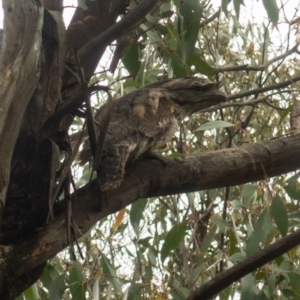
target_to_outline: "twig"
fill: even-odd
[[[75,53],[75,59],[77,64],[78,72],[79,77],[82,90],[85,103],[86,103],[86,120],[89,137],[91,149],[93,156],[94,158],[96,154],[97,144],[97,138],[94,124],[94,120],[90,100],[90,96],[88,92],[88,86],[83,73],[83,70],[80,63],[77,53]]]
[[[200,288],[189,295],[186,300],[204,300],[209,299],[237,280],[250,273],[281,255],[289,251],[300,244],[300,230],[299,230],[281,239],[273,244],[267,246],[262,250],[223,272],[212,279],[200,287]]]
[[[222,73],[232,71],[247,71],[245,72],[252,71],[261,71],[265,69],[272,64],[277,61],[285,58],[290,55],[294,53],[299,53],[298,48],[298,44],[296,45],[288,51],[281,55],[277,56],[263,64],[258,66],[243,65],[239,66],[229,66],[219,67],[215,68],[217,72],[221,72]]]
[[[79,147],[84,136],[84,129],[85,125],[84,123],[81,134],[77,142],[72,154],[67,163],[61,175],[58,179],[58,183],[57,184],[54,192],[53,197],[50,201],[51,201],[50,203],[51,207],[52,207],[58,195],[62,184],[71,166],[71,165],[75,158],[79,149]],[[47,223],[49,222],[51,215],[49,211],[47,218]]]
[[[251,90],[246,92],[240,93],[233,95],[228,96],[228,100],[236,99],[246,97],[251,95],[255,95],[261,93],[272,90],[284,88],[298,81],[300,81],[300,76],[296,76],[289,80],[281,82],[277,84],[275,84],[260,88]]]
[[[130,30],[139,25],[143,22],[146,15],[156,10],[161,4],[163,0],[144,0],[131,11],[123,17],[120,21],[116,23],[108,29],[96,37],[92,39],[82,47],[78,53],[80,62],[88,63],[92,57],[98,54],[103,45],[107,45],[117,39]]]
[[[219,17],[221,10],[220,8],[219,10],[210,17],[203,21],[199,24],[199,29],[203,28],[204,27],[214,20],[215,19]]]
[[[225,193],[223,205],[223,210],[222,217],[226,222],[227,214],[227,206],[228,206],[227,202],[229,198],[230,188],[228,185],[225,189]],[[221,236],[220,244],[222,248],[223,251],[224,247],[225,235],[222,231]],[[223,258],[220,262],[220,272],[223,272],[224,263]]]
[[[215,111],[218,109],[222,109],[230,107],[240,107],[250,105],[250,106],[254,106],[259,103],[264,102],[270,97],[274,95],[284,93],[299,92],[297,89],[295,90],[287,90],[275,92],[266,96],[262,97],[256,99],[243,102],[229,103],[221,105],[219,105],[209,108],[202,110],[201,109],[201,113],[206,112],[210,112]]]

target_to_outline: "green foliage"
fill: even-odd
[[[284,236],[287,234],[288,228],[288,219],[287,210],[285,204],[280,196],[276,195],[273,200],[271,205],[272,213],[275,222],[282,236]]]
[[[298,172],[297,174],[290,178],[286,180],[286,183],[285,188],[284,186],[286,192],[290,198],[296,200],[300,200],[300,184],[298,179],[300,174]]]
[[[143,216],[143,212],[147,204],[147,199],[141,199],[132,204],[130,214],[130,219],[131,225],[133,228],[135,232],[137,237],[139,237],[140,232],[139,231],[140,226],[140,222]]]
[[[278,7],[276,1],[277,0],[263,0],[263,3],[268,14],[269,19],[275,24],[277,24],[279,17],[279,12]]]
[[[142,284],[138,284],[132,283],[134,284],[131,284],[127,291],[127,293],[125,295],[125,300],[142,300],[142,292],[145,287],[146,286]]]
[[[120,294],[121,292],[121,284],[118,278],[117,279],[117,274],[115,269],[114,267],[106,257],[102,254],[101,261],[100,259],[100,264],[103,270],[103,274],[106,278],[113,286],[116,292]]]
[[[269,235],[271,232],[273,228],[272,227],[272,223],[270,214],[268,209],[265,208],[260,214],[256,224],[255,225],[254,229],[250,235],[249,236],[246,247],[246,252],[247,256],[250,256],[258,252],[260,244],[266,244],[268,240]]]
[[[65,286],[65,275],[63,274],[59,276],[52,282],[52,283],[49,288],[49,299],[53,300],[57,300],[61,299],[64,292]]]
[[[40,299],[38,291],[37,285],[36,283],[30,287],[26,290],[25,290],[23,294],[26,298],[27,299],[37,300]]]
[[[229,122],[220,120],[218,120],[216,121],[207,122],[207,123],[201,125],[196,131],[201,131],[214,129],[221,128],[230,127],[235,126],[235,125]]]
[[[139,60],[139,49],[137,45],[132,43],[132,44],[127,47],[124,54],[122,58],[122,63],[123,61],[124,66],[128,71],[130,75],[134,78],[137,74],[140,68],[141,64]]]
[[[73,262],[73,265],[71,269],[70,267],[69,274],[69,285],[71,294],[73,299],[85,299],[85,295],[87,290],[87,286],[86,277],[84,274],[84,270],[81,264],[77,262]]]
[[[173,250],[177,247],[184,237],[187,229],[186,225],[181,223],[182,224],[177,224],[173,226],[169,232],[167,233],[163,246],[161,250],[161,259],[163,263],[165,260],[172,250]]]

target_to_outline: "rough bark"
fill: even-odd
[[[13,0],[15,1],[3,0],[3,8],[5,13],[4,24],[4,32],[0,56],[0,72],[1,76],[0,93],[1,104],[0,125],[0,140],[6,143],[1,143],[0,152],[0,220],[3,213],[5,205],[10,173],[11,160],[20,129],[23,115],[32,96],[37,86],[40,75],[40,61],[42,41],[41,31],[42,31],[44,9],[39,1],[34,1],[27,3],[23,1]]]
[[[67,32],[62,21],[62,0],[30,1],[3,0],[4,14],[4,29],[0,57],[0,72],[2,80],[0,86],[1,103],[0,112],[0,135],[1,139],[0,156],[0,215],[1,231],[0,238],[2,243],[9,240],[12,244],[21,237],[25,240],[32,232],[45,218],[45,210],[48,210],[51,187],[55,181],[55,169],[53,173],[52,155],[55,154],[60,133],[58,132],[60,120],[54,125],[55,130],[47,131],[43,130],[43,125],[56,110],[58,103],[64,100],[61,94],[62,86],[74,81],[71,74],[65,71],[66,58],[72,60],[72,49],[79,50],[83,47],[92,39],[96,39],[99,34],[112,34],[108,40],[103,40],[93,46],[92,59],[83,66],[85,74],[92,74],[107,45],[127,31],[134,25],[142,22],[146,14],[156,9],[161,1],[145,0],[142,6],[132,15],[123,17],[121,24],[122,31],[107,31],[113,25],[124,8],[124,0],[109,0],[85,1],[88,6],[87,12],[78,9]],[[4,247],[2,252],[1,259],[5,266],[1,271],[0,295],[6,299],[12,299],[37,279],[43,270],[37,264],[32,268],[21,267],[21,274],[14,275],[15,271],[10,263],[4,263],[5,251],[10,248]],[[74,88],[67,96],[78,96],[78,88]],[[50,145],[50,149],[45,149],[46,144]],[[131,16],[134,23],[130,21]]]
[[[86,232],[99,220],[112,213],[116,212],[141,198],[150,197],[222,187],[245,183],[252,181],[263,180],[270,177],[297,170],[300,166],[300,160],[296,159],[300,154],[300,134],[290,137],[254,144],[244,147],[223,150],[200,154],[186,158],[171,160],[167,166],[163,166],[159,161],[151,159],[140,160],[128,166],[123,182],[119,188],[108,193],[108,206],[99,211],[99,200],[107,197],[100,192],[96,180],[92,182],[78,191],[76,196],[77,201],[73,203],[73,213],[74,219],[82,233]],[[0,267],[1,271],[0,276],[0,297],[5,290],[7,279],[14,280],[34,269],[59,252],[67,246],[67,235],[65,214],[57,216],[55,222],[47,226],[40,228],[30,237],[17,241],[14,245],[0,246],[1,256]]]
[[[15,108],[15,116],[10,115],[9,121],[14,123],[17,118],[16,123],[20,122],[20,126],[15,131],[17,138],[14,145],[10,151],[6,148],[6,144],[9,139],[3,139],[1,145],[1,151],[5,151],[8,156],[13,154],[10,164],[8,189],[6,197],[6,205],[1,225],[1,232],[5,231],[13,225],[20,224],[14,228],[15,233],[19,230],[28,230],[46,218],[39,218],[46,213],[49,193],[45,193],[49,188],[49,182],[53,181],[50,175],[51,156],[45,156],[40,165],[34,163],[39,154],[42,142],[46,137],[42,136],[40,130],[43,124],[54,112],[57,104],[60,100],[60,93],[65,63],[65,29],[61,13],[61,0],[52,2],[49,6],[52,10],[38,2],[34,2],[41,11],[40,28],[34,23],[28,35],[29,43],[33,44],[36,53],[30,55],[34,57],[27,64],[23,62],[21,67],[13,56],[6,62],[21,69],[22,78],[13,76],[9,91],[12,95],[12,104]],[[23,24],[30,24],[31,20],[36,18],[21,11],[19,12],[25,19]],[[20,60],[26,61],[29,55],[22,50],[22,45],[18,45]],[[7,135],[14,134],[14,126],[8,122],[5,126]],[[41,173],[37,186],[33,186],[33,175]],[[10,29],[4,27],[4,39],[10,40]],[[32,0],[27,6],[24,0],[24,9],[31,11]],[[23,92],[34,83],[32,94]],[[37,28],[35,40],[31,39],[33,28]],[[37,82],[32,74],[36,70]],[[1,49],[1,54],[5,55],[5,48]],[[5,165],[6,160],[2,160],[0,165]],[[48,182],[41,180],[43,178],[48,178]],[[33,59],[38,59],[35,65]],[[48,173],[42,174],[46,169]],[[17,18],[15,14],[14,24]],[[33,224],[26,228],[29,223]],[[20,100],[18,93],[21,93]],[[21,108],[25,105],[24,110]]]

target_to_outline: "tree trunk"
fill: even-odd
[[[28,0],[3,0],[4,18],[4,29],[0,57],[0,70],[2,78],[0,89],[1,98],[0,129],[1,144],[0,151],[0,185],[1,257],[5,257],[17,243],[34,235],[34,230],[45,222],[48,213],[51,194],[56,181],[54,165],[59,151],[59,142],[61,138],[60,117],[51,123],[51,128],[45,128],[46,121],[53,115],[62,99],[61,94],[62,87],[74,82],[71,74],[65,71],[65,65],[72,57],[75,52],[79,50],[79,55],[85,74],[92,75],[107,45],[129,30],[133,26],[141,22],[146,14],[158,7],[160,1],[147,1],[129,18],[123,18],[121,26],[113,27],[119,15],[125,11],[125,0],[108,0],[86,1],[88,10],[77,9],[68,30],[65,29],[62,17],[63,0],[32,1]],[[1,260],[2,264],[0,279],[0,299],[13,299],[23,290],[32,284],[40,275],[47,257],[28,267],[22,262],[18,272],[8,261]],[[66,97],[76,96],[81,89],[77,87],[67,91]],[[104,34],[105,38],[95,42],[95,38]],[[93,41],[87,50],[83,50],[92,39]],[[27,254],[22,260],[29,261]],[[114,31],[107,31],[110,27]]]
[[[55,114],[58,107],[63,101],[72,97],[83,97],[81,89],[75,81],[67,66],[73,63],[76,52],[85,75],[89,78],[94,71],[106,47],[115,40],[143,21],[147,13],[151,13],[161,4],[163,0],[145,0],[116,23],[117,18],[125,11],[125,0],[86,0],[87,10],[77,9],[68,29],[65,29],[62,17],[62,0],[3,0],[4,17],[4,30],[0,56],[0,72],[2,80],[0,86],[0,219],[1,223],[0,244],[0,299],[13,299],[40,277],[46,261],[68,246],[66,222],[64,212],[58,211],[52,223],[45,225],[56,182],[56,163],[67,139],[67,131],[73,117]],[[165,167],[159,162],[145,159],[137,161],[127,167],[124,182],[119,188],[108,193],[108,205],[100,210],[99,200],[107,196],[100,193],[95,181],[79,190],[76,196],[77,202],[72,198],[74,208],[73,215],[81,233],[85,233],[100,219],[142,198],[228,186],[258,180],[296,170],[300,165],[300,160],[295,160],[300,154],[300,134],[290,137],[234,149],[224,150],[171,161]]]

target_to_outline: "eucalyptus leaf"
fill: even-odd
[[[288,219],[287,210],[285,205],[282,199],[279,195],[276,195],[273,200],[272,203],[271,210],[272,208],[272,214],[274,218],[276,224],[282,236],[284,236],[287,234],[288,228]]]
[[[235,126],[236,125],[229,122],[220,120],[216,120],[218,121],[213,121],[203,124],[198,128],[194,131],[202,131],[214,129],[229,127]]]
[[[123,300],[141,300],[143,299],[142,294],[142,292],[146,285],[144,284],[132,283],[129,287],[127,293],[127,297]]]
[[[161,251],[161,261],[164,262],[167,257],[170,253],[170,252],[176,248],[183,239],[184,238],[187,227],[185,223],[181,223],[173,226],[169,232],[168,232]]]
[[[245,184],[243,187],[241,194],[241,195],[243,199],[243,203],[247,206],[250,204],[251,200],[255,197],[255,193],[257,192],[257,186],[252,184]]]
[[[54,300],[61,300],[65,289],[65,276],[66,275],[62,274],[54,280],[49,288],[49,299]]]
[[[103,269],[103,275],[104,275],[106,280],[110,282],[113,286],[116,292],[120,294],[122,293],[122,286],[120,281],[118,278],[116,271],[114,267],[104,255],[102,253],[102,256],[100,260],[100,264]]]
[[[187,61],[187,64],[190,66],[194,66],[196,72],[210,77],[214,75],[216,72],[216,70],[205,62],[202,58],[201,60],[200,54],[196,53],[192,53],[189,57]]]
[[[147,204],[147,199],[140,199],[132,204],[130,212],[130,221],[133,228],[137,236],[139,236],[139,228],[140,220],[142,219],[144,210]]]
[[[268,15],[269,19],[275,24],[279,23],[278,22],[279,16],[279,11],[276,0],[263,0],[263,3]]]
[[[283,187],[289,196],[291,198],[295,200],[300,200],[300,184],[298,180],[298,176],[290,178],[286,181],[287,185]]]
[[[139,59],[139,51],[138,44],[137,44],[134,42],[133,42],[125,49],[123,54],[122,61],[125,67],[133,78],[135,78],[138,73],[139,69],[140,69],[141,63]]]

